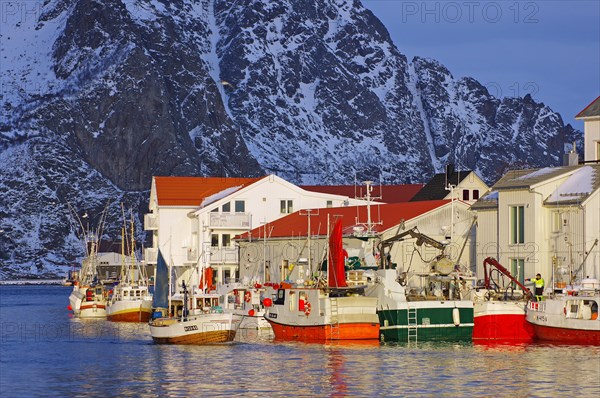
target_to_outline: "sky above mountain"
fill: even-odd
[[[541,101],[562,115],[564,121],[583,131],[583,123],[573,117],[600,94],[600,2],[595,0],[491,1],[438,1],[362,0],[363,5],[368,8],[383,22],[400,51],[409,57],[420,56],[434,58],[450,69],[455,77],[469,76],[478,80],[488,88],[490,94],[500,97],[523,96],[530,93],[536,101]]]

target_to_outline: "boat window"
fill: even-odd
[[[123,296],[128,296],[128,292],[126,289],[123,293]]]
[[[294,291],[290,291],[289,306],[290,311],[294,311],[296,306],[296,292]]]
[[[277,296],[274,302],[274,304],[279,305],[283,305],[285,300],[285,290],[283,289],[279,289],[277,292]]]

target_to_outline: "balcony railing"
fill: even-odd
[[[146,247],[144,256],[147,264],[157,264],[158,250],[158,248],[147,248]]]
[[[186,258],[186,262],[189,263],[196,263],[198,260],[198,252],[196,248],[188,248],[186,252],[187,252]]]
[[[144,215],[144,229],[147,230],[157,230],[158,228],[158,218],[157,214],[149,213]]]
[[[232,229],[230,228],[249,229],[250,227],[251,217],[249,213],[235,213],[231,214],[225,213],[209,213],[209,228],[225,228]]]
[[[228,248],[223,248],[211,247],[210,252],[210,258],[209,260],[211,264],[234,263],[238,263],[238,249],[234,247]]]

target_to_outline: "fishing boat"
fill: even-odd
[[[462,293],[471,276],[456,271],[454,264],[444,253],[445,245],[419,232],[416,227],[379,242],[379,267],[372,278],[373,282],[366,290],[367,296],[376,297],[378,301],[377,312],[380,324],[380,341],[385,342],[454,341],[470,341],[473,333],[473,301],[463,297]],[[416,245],[427,244],[442,251],[429,265],[431,272],[417,272],[411,273],[391,263],[388,254],[393,242],[410,238],[417,238]],[[411,283],[411,279],[418,279],[419,283]]]
[[[512,276],[509,271],[493,258],[489,257],[484,260],[484,286],[474,292],[474,317],[473,342],[486,341],[525,343],[533,341],[534,337],[534,331],[532,325],[526,321],[525,310],[528,302],[532,297],[531,291]],[[511,282],[505,284],[504,276]],[[521,289],[515,290],[513,284]],[[494,278],[495,272],[498,277]]]
[[[561,293],[555,293],[539,302],[529,302],[526,313],[526,319],[533,327],[536,339],[555,343],[572,344],[600,345],[600,320],[598,316],[598,309],[600,305],[600,284],[597,279],[586,278],[578,285],[570,285],[563,289]]]
[[[221,304],[223,308],[241,317],[240,329],[271,329],[271,327],[264,317],[265,313],[265,308],[263,302],[264,298],[269,297],[268,288],[272,288],[273,284],[268,282],[264,285],[256,281],[251,281],[247,283],[237,282],[223,284],[217,287],[217,291],[221,298]]]
[[[81,270],[75,276],[73,283],[73,289],[69,297],[69,301],[68,310],[72,311],[75,316],[82,318],[106,318],[106,314],[107,290],[100,280],[98,274],[98,263],[99,239],[102,235],[103,229],[108,207],[108,202],[100,216],[98,225],[96,229],[90,229],[88,222],[85,228],[82,219],[88,219],[87,211],[82,217],[79,217],[76,211],[69,205],[70,210],[78,223],[82,234],[81,238],[84,246],[84,255]]]
[[[346,283],[342,242],[342,221],[338,219],[335,223],[332,233],[329,239],[327,285],[322,287],[320,282],[310,281],[300,285],[284,283],[277,287],[275,299],[265,298],[263,302],[266,308],[265,318],[272,327],[276,340],[298,340],[320,342],[343,340],[375,340],[379,338],[379,322],[376,311],[377,301],[376,297],[366,297],[364,293],[365,286],[350,286]]]
[[[135,251],[134,228],[134,223],[131,221],[131,229],[129,242],[130,244],[129,256],[125,255],[125,245],[126,237],[125,228],[122,229],[122,255],[121,273],[119,281],[109,292],[109,298],[106,306],[107,318],[109,321],[120,322],[148,322],[152,312],[152,296],[149,292],[148,283],[145,273],[145,269],[140,262],[136,260]]]
[[[151,337],[156,344],[183,344],[198,345],[224,343],[233,341],[241,319],[230,312],[225,312],[219,305],[219,294],[208,291],[206,285],[202,283],[186,285],[185,280],[174,294],[172,291],[171,272],[159,249],[153,304],[154,311],[149,322]]]

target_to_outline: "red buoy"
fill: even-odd
[[[67,307],[68,310],[71,311],[72,311],[72,306],[69,304]]]
[[[278,290],[280,288],[279,284],[274,284],[273,287],[273,289]]]
[[[262,287],[261,284],[256,283],[255,286],[256,289],[258,289]]]
[[[266,298],[263,300],[263,304],[265,307],[269,307],[272,306],[273,302],[272,304],[272,299],[268,298]]]
[[[248,312],[249,317],[250,316],[254,316],[255,314],[255,313],[254,309],[250,309]]]

